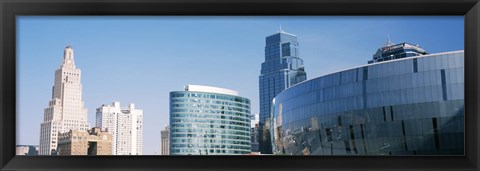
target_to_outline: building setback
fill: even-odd
[[[178,91],[170,92],[170,154],[175,155],[234,155],[249,154],[251,150],[250,141],[250,100],[246,98],[239,96],[236,91],[216,87],[192,85],[185,86],[185,91]]]
[[[96,126],[109,131],[112,135],[112,155],[142,155],[143,131],[143,110],[135,108],[135,104],[129,104],[128,108],[123,108],[120,106],[120,102],[115,101],[110,105],[103,105],[96,110]]]
[[[108,132],[106,130],[104,131],[97,127],[95,127],[90,130],[84,131],[77,130],[64,133],[59,133],[58,146],[58,155],[112,155],[112,135]]]
[[[273,118],[271,128],[273,132],[272,142],[275,154],[300,155],[464,155],[464,50],[440,53],[409,56],[386,60],[337,72],[316,78],[300,83],[281,92],[275,97],[272,112]],[[392,44],[385,49],[401,48]],[[399,50],[400,55],[405,51]]]
[[[272,154],[272,149],[270,139],[270,112],[272,99],[283,90],[307,79],[303,64],[303,60],[299,56],[298,44],[296,35],[285,32],[280,28],[279,32],[270,36],[266,37],[265,54],[265,60],[261,65],[261,73],[259,77],[260,109],[259,120],[259,146],[261,154]]]
[[[64,55],[63,62],[60,68],[55,71],[55,76],[54,85],[52,89],[52,99],[48,102],[48,107],[44,109],[44,117],[41,125],[40,132],[39,155],[51,155],[52,151],[55,151],[57,147],[58,132],[62,133],[74,130],[86,131],[89,127],[87,120],[87,110],[84,106],[84,103],[82,99],[82,95],[81,72],[76,66],[74,62],[74,49],[69,45],[64,48]]]
[[[170,136],[169,138],[170,134],[170,129],[168,125],[162,130],[161,131],[161,155],[170,155],[169,149],[170,147],[169,148]]]

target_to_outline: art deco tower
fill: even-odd
[[[270,36],[266,37],[265,54],[265,60],[261,66],[261,73],[259,77],[260,108],[259,121],[259,133],[260,139],[259,146],[261,154],[272,154],[272,149],[270,136],[269,123],[272,100],[279,92],[307,79],[303,64],[303,61],[299,56],[298,44],[296,35],[285,32],[280,28],[279,32]]]
[[[44,118],[41,124],[40,143],[39,155],[50,155],[54,149],[56,151],[58,140],[58,134],[59,132],[63,133],[72,130],[77,130],[86,131],[89,127],[87,120],[87,110],[84,106],[82,96],[81,73],[80,69],[76,68],[74,61],[74,49],[69,45],[64,48],[64,58],[61,67],[55,71],[55,78],[52,93],[52,99],[48,102],[48,107],[44,109]]]

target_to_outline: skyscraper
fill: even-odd
[[[84,106],[82,98],[81,71],[76,66],[74,62],[74,49],[69,45],[64,48],[64,55],[63,62],[60,68],[55,71],[55,76],[54,85],[52,89],[52,99],[48,102],[48,107],[44,109],[44,117],[41,126],[39,155],[51,155],[52,150],[56,150],[58,142],[58,133],[68,132],[71,130],[77,130],[86,131],[89,127],[87,120],[87,110]]]
[[[170,130],[168,125],[162,130],[161,131],[161,155],[170,155],[169,145],[170,139]]]
[[[261,73],[259,77],[260,108],[259,121],[260,130],[259,131],[260,138],[259,147],[262,154],[272,154],[272,148],[271,144],[269,127],[270,112],[272,100],[278,93],[287,88],[305,80],[306,80],[306,73],[303,64],[303,60],[299,58],[299,52],[298,48],[299,44],[295,35],[285,32],[280,28],[279,32],[270,36],[266,37],[265,56],[265,60],[261,66]]]
[[[178,91],[170,92],[170,154],[175,155],[235,155],[248,154],[251,152],[250,139],[250,100],[244,97],[239,96],[237,91],[216,87],[192,85],[185,86],[185,91]]]
[[[120,102],[113,102],[112,105],[103,105],[97,109],[96,114],[96,126],[103,129],[107,129],[112,135],[112,155],[142,155],[142,146],[143,140],[142,136],[143,124],[143,110],[139,109],[136,109],[134,104],[129,104],[129,106],[125,108],[121,108]]]

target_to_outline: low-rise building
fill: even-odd
[[[59,133],[58,144],[58,155],[112,155],[112,135],[108,132],[97,127],[95,127],[90,130],[86,131],[75,130],[64,133]]]
[[[37,145],[17,145],[16,148],[16,155],[38,155],[39,146]]]

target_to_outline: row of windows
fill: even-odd
[[[189,138],[184,138],[176,137],[172,137],[171,142],[172,146],[175,144],[182,144],[178,141],[182,139],[186,140],[191,139],[196,139],[196,141],[205,143],[205,145],[214,145],[215,143],[219,143],[224,142],[229,144],[227,145],[239,145],[250,146],[250,139],[241,139],[240,137],[236,137],[232,138],[227,137],[224,139],[214,139],[214,137],[210,136],[205,137],[205,136],[192,136]],[[198,139],[200,138],[205,138],[203,139]]]
[[[226,135],[230,134],[230,135],[234,135],[249,136],[250,134],[250,132],[249,131],[241,130],[227,130],[209,129],[193,129],[189,128],[191,129],[173,129],[171,130],[171,134],[187,134],[185,133],[191,134],[195,134],[199,136],[201,135],[205,135],[209,134],[214,135],[214,137],[218,135],[223,135],[218,137],[224,138],[224,135],[228,138]],[[232,136],[233,138],[234,139],[238,139],[239,136]]]
[[[329,112],[336,106],[330,103],[330,106],[323,104],[313,104],[302,106],[298,106],[295,108],[289,107],[290,105],[282,105],[283,121],[292,122],[290,121],[301,120],[305,118],[309,118],[315,116],[328,116],[334,114],[345,114],[357,116],[365,116],[373,120],[382,120],[384,113],[389,113],[390,109],[394,111],[392,114],[397,120],[410,119],[414,117],[419,118],[426,118],[438,115],[443,116],[450,116],[455,115],[459,112],[463,112],[463,108],[464,104],[463,100],[451,100],[443,102],[433,101],[433,102],[402,104],[382,106],[378,106],[366,109],[356,109],[340,110],[342,111],[334,110],[337,112]],[[337,103],[339,104],[349,105],[353,104],[347,101],[344,103]],[[374,119],[378,117],[380,119]]]
[[[250,123],[241,122],[231,121],[218,120],[204,119],[194,119],[182,118],[180,119],[171,119],[172,123],[172,124],[177,123],[190,123],[207,124],[226,124],[231,125],[246,126],[250,126]]]
[[[235,117],[219,115],[215,115],[201,114],[174,114],[170,116],[173,118],[186,118],[184,117],[193,118],[205,118],[216,119],[220,119],[236,121],[250,122],[250,118],[246,117],[240,118],[242,117]]]
[[[171,108],[180,108],[197,109],[207,109],[207,110],[211,108],[211,106],[207,105],[202,105],[194,103],[190,104],[181,103],[179,104],[172,103],[171,106]],[[234,111],[241,112],[250,113],[250,112],[249,108],[242,108],[219,106],[215,106],[212,111]]]
[[[194,113],[198,113],[203,114],[201,113],[219,114],[223,114],[231,116],[236,116],[246,118],[250,118],[250,113],[248,112],[243,113],[239,112],[228,112],[216,110],[201,110],[183,109],[179,109],[173,108],[175,109],[170,109],[171,113],[188,113],[186,114]]]
[[[205,145],[213,145],[215,144],[209,144],[212,143],[222,144],[220,145],[225,146],[228,148],[233,147],[232,144],[238,144],[238,142],[244,142],[246,141],[242,141],[231,139],[233,138],[225,139],[197,139],[199,138],[192,139],[194,138],[184,139],[174,138],[169,141],[172,143],[192,143],[194,144],[205,143]],[[226,138],[228,137],[223,137],[222,135],[222,138]],[[248,138],[247,141],[250,141]],[[221,147],[223,148],[225,147]]]
[[[205,149],[172,149],[171,152],[175,155],[202,155],[215,154],[215,155],[220,154],[224,155],[233,154],[246,154],[250,153],[250,151],[244,150],[245,151],[229,150],[223,150]]]
[[[172,127],[179,128],[192,128],[195,124],[195,127],[200,128],[208,128],[217,129],[219,128],[224,129],[228,129],[244,131],[248,130],[249,129],[244,126],[239,126],[225,125],[209,124],[205,124],[192,123],[188,124],[172,124]]]
[[[240,150],[247,150],[251,148],[248,146],[238,146],[228,145],[210,144],[198,144],[194,143],[196,144],[172,144],[172,146],[171,146],[173,149],[178,148],[208,148],[223,149],[227,149],[231,150],[235,149]]]
[[[203,99],[181,98],[171,98],[170,102],[171,104],[178,103],[190,103],[188,102],[199,104],[203,104],[206,106],[211,106],[212,108],[216,106],[224,105],[231,106],[235,106],[243,108],[250,108],[250,105],[245,103],[240,103],[229,101],[221,101],[219,100],[215,101],[211,100],[213,101]],[[208,105],[210,104],[218,104],[216,105]]]

